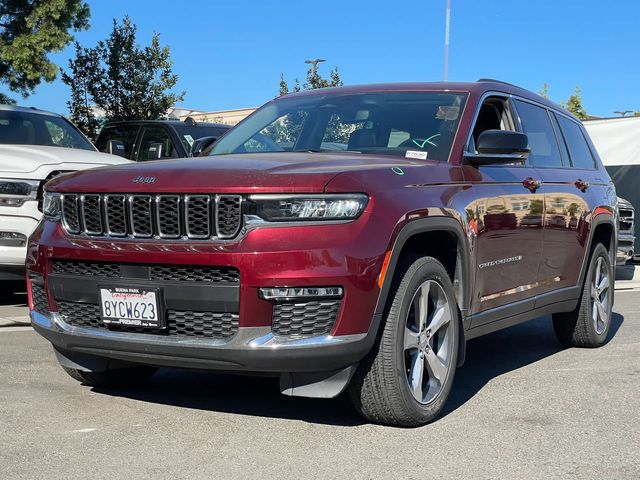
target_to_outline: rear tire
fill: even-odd
[[[145,366],[139,366],[128,368],[111,369],[100,372],[91,372],[62,366],[65,372],[70,376],[81,383],[89,386],[118,387],[129,387],[139,385],[146,383],[157,370],[157,368]]]
[[[439,261],[431,257],[423,257],[412,262],[395,289],[392,304],[386,317],[380,337],[370,352],[360,364],[349,386],[349,396],[356,410],[368,421],[397,426],[414,427],[426,424],[436,419],[441,412],[450,392],[456,368],[460,338],[460,318],[453,287],[445,269]]]
[[[583,285],[580,301],[575,311],[564,313],[553,314],[553,325],[556,336],[562,345],[569,347],[593,348],[602,346],[606,341],[610,329],[613,299],[614,277],[609,253],[603,245],[598,242],[593,250]]]

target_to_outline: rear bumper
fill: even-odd
[[[170,338],[153,335],[75,327],[64,322],[60,315],[52,313],[50,318],[33,310],[30,315],[33,328],[60,350],[136,363],[170,367],[205,369],[209,370],[277,373],[320,372],[342,369],[361,360],[373,346],[379,318],[375,318],[368,333],[338,336],[329,335],[300,339],[281,339],[273,335],[269,327],[242,327],[230,340]]]

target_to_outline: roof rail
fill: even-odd
[[[487,78],[481,78],[476,81],[477,82],[490,82],[508,85],[511,86],[518,88],[523,88],[519,86],[512,83],[507,82],[495,79]]]

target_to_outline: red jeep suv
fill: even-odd
[[[129,385],[147,380],[158,367],[169,366],[278,376],[283,394],[312,397],[334,397],[347,390],[356,409],[369,421],[406,426],[422,425],[438,417],[448,397],[457,367],[464,361],[466,340],[549,313],[559,340],[566,346],[597,347],[605,343],[610,327],[614,291],[612,265],[616,249],[616,191],[581,123],[559,106],[516,86],[488,79],[473,83],[417,83],[330,88],[289,95],[272,100],[218,140],[209,157],[109,167],[58,177],[46,186],[45,217],[30,241],[28,256],[30,310],[33,328],[52,343],[61,366],[74,378],[88,385]]]

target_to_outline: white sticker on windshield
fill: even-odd
[[[407,150],[404,157],[409,158],[416,159],[420,159],[422,160],[427,159],[428,152],[424,151],[417,151]]]
[[[187,135],[183,135],[183,136],[190,146],[193,146],[194,140],[192,136],[188,134]]]

